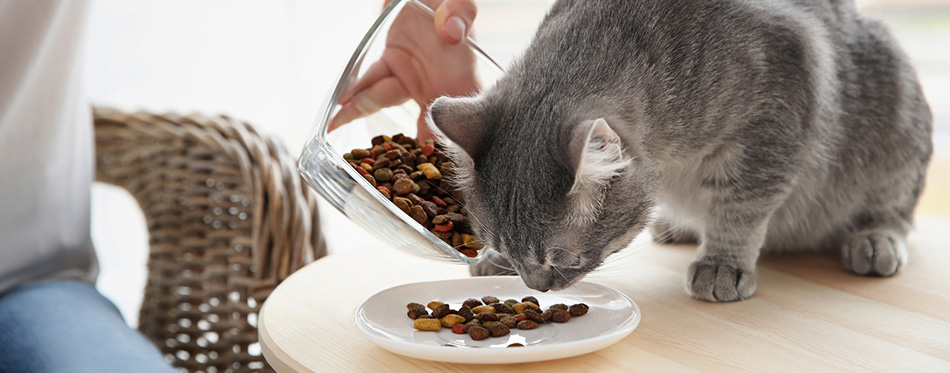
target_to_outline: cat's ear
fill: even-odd
[[[434,128],[433,132],[440,133],[463,149],[469,156],[473,157],[481,145],[484,129],[484,125],[482,117],[482,102],[476,97],[452,97],[444,96],[435,100],[429,107],[428,123],[430,128]]]
[[[618,174],[631,162],[623,157],[621,138],[614,132],[602,117],[596,120],[583,122],[574,132],[569,147],[572,164],[575,172],[575,179],[569,194],[575,205],[573,209],[578,215],[577,217],[591,218],[593,213],[599,206],[602,201],[603,191],[609,180]]]

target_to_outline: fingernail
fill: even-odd
[[[445,30],[446,34],[457,41],[461,41],[464,39],[465,35],[466,26],[464,22],[459,16],[453,16],[448,18],[445,24]]]

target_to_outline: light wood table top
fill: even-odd
[[[261,347],[268,362],[280,372],[303,371],[504,371],[535,372],[566,371],[713,371],[732,370],[755,371],[794,370],[950,372],[950,240],[950,219],[920,217],[909,240],[910,262],[892,278],[863,278],[846,272],[835,255],[766,256],[759,261],[757,293],[747,301],[717,305],[692,299],[684,293],[685,272],[695,253],[695,247],[655,245],[642,237],[608,268],[589,275],[587,280],[608,285],[630,296],[642,309],[642,322],[632,334],[612,346],[590,354],[559,360],[511,365],[474,365],[441,363],[402,357],[376,346],[358,331],[353,321],[356,310],[366,298],[389,287],[414,282],[467,277],[467,267],[416,258],[382,247],[331,255],[306,266],[277,287],[264,305],[258,321]]]

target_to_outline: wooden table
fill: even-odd
[[[277,287],[264,305],[259,318],[260,343],[266,360],[279,372],[304,371],[484,371],[488,372],[613,371],[710,371],[733,370],[754,371],[797,370],[950,372],[950,240],[950,219],[918,218],[918,230],[910,236],[910,262],[893,278],[864,278],[846,272],[835,255],[770,256],[759,261],[758,292],[748,301],[718,305],[690,299],[684,292],[685,272],[695,252],[694,247],[654,245],[644,236],[606,268],[588,276],[587,281],[601,282],[627,294],[642,308],[642,323],[629,337],[605,349],[573,358],[516,365],[469,365],[440,363],[402,357],[374,345],[359,333],[354,323],[354,312],[364,300],[379,291],[399,284],[468,276],[466,267],[417,258],[384,248],[369,248],[356,252],[333,254],[303,268]]]

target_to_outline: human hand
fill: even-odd
[[[434,137],[424,120],[428,105],[437,98],[444,95],[466,96],[478,89],[474,67],[476,58],[472,50],[463,42],[471,32],[471,26],[477,13],[476,0],[419,0],[436,11],[433,30],[432,17],[419,9],[405,9],[394,21],[386,40],[386,45],[380,60],[372,64],[340,101],[342,107],[330,122],[329,129],[331,131],[353,120],[370,115],[384,108],[401,104],[410,99],[414,100],[423,108],[417,121],[417,138],[420,142]]]

